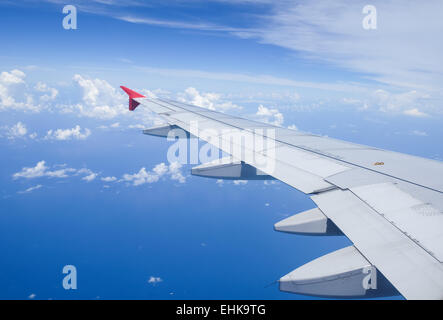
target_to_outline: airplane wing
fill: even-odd
[[[312,261],[292,271],[279,280],[279,290],[317,296],[344,297],[370,297],[388,295],[392,286],[406,299],[443,299],[443,163],[432,160],[351,143],[249,120],[166,99],[155,99],[147,98],[127,88],[121,87],[129,96],[131,111],[141,104],[163,118],[168,124],[144,130],[145,134],[167,136],[178,129],[207,142],[231,156],[213,160],[193,168],[192,174],[220,179],[277,179],[310,196],[317,208],[294,215],[275,224],[276,231],[313,235],[332,235],[343,234],[350,239],[353,245],[328,254]]]

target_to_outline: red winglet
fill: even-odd
[[[129,98],[129,110],[131,111],[135,110],[135,109],[140,103],[132,99],[137,98],[142,98],[146,97],[124,86],[120,86],[121,89],[123,90],[128,94]]]

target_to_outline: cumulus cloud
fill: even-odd
[[[171,179],[177,181],[181,183],[185,183],[186,179],[185,178],[181,172],[181,168],[182,166],[181,164],[177,162],[174,162],[169,165],[169,169],[167,173],[169,174]]]
[[[192,104],[204,108],[211,110],[224,111],[231,109],[241,109],[241,107],[235,104],[230,101],[223,100],[221,94],[215,93],[200,93],[196,88],[192,87],[188,87],[185,92],[178,95],[178,100],[182,102]]]
[[[23,71],[16,69],[9,71],[4,71],[0,73],[0,111],[13,110],[18,110],[34,112],[38,112],[47,107],[46,101],[53,99],[57,96],[58,92],[56,89],[50,87],[41,81],[34,87],[29,86],[25,81],[26,75]]]
[[[82,178],[82,180],[86,180],[84,181],[90,182],[94,180],[95,180],[95,178],[99,175],[96,173],[90,173],[90,174]]]
[[[23,87],[25,83],[24,81],[25,75],[22,71],[16,69],[9,72],[5,71],[0,73],[0,108],[3,109],[11,108],[24,107],[14,99],[16,98],[13,91],[17,91]]]
[[[9,139],[21,138],[22,137],[26,136],[26,135],[28,131],[26,127],[26,125],[21,122],[18,122],[18,123],[11,127],[8,131],[7,135]]]
[[[168,176],[172,180],[179,181],[177,182],[184,183],[186,179],[181,172],[182,165],[177,162],[172,162],[169,166],[164,163],[161,163],[155,166],[151,171],[147,171],[145,167],[141,168],[138,173],[130,174],[124,174],[122,180],[131,183],[135,186],[152,183],[159,181],[161,177]]]
[[[415,90],[412,90],[407,92],[395,94],[390,93],[384,90],[378,89],[374,93],[375,102],[381,111],[388,112],[401,112],[408,115],[423,116],[426,114],[418,109],[424,105],[429,97],[429,95],[421,93]]]
[[[147,282],[150,284],[154,285],[163,281],[163,279],[159,277],[154,276],[150,276]]]
[[[103,177],[100,179],[104,182],[113,182],[117,180],[117,178],[113,176],[109,176],[107,177]]]
[[[1,83],[6,85],[11,84],[17,84],[24,83],[25,73],[17,69],[11,70],[13,71],[7,72],[5,71],[0,74],[0,81]]]
[[[41,161],[37,163],[35,167],[24,167],[21,171],[14,174],[13,177],[14,179],[21,178],[35,178],[44,176],[46,174],[48,167],[45,166],[45,161]]]
[[[50,178],[66,178],[78,176],[81,176],[81,180],[88,182],[95,180],[101,174],[84,167],[79,169],[68,167],[65,164],[61,165],[47,166],[45,161],[43,160],[36,163],[36,165],[32,167],[23,167],[20,171],[13,174],[12,177],[14,180],[19,179],[33,179],[45,177]],[[164,163],[157,164],[151,171],[147,171],[144,167],[139,170],[139,172],[132,174],[124,174],[122,179],[118,180],[115,176],[110,176],[102,177],[100,181],[107,182],[112,182],[116,181],[123,182],[127,182],[135,186],[157,182],[162,178],[166,178],[181,183],[186,183],[186,177],[182,174],[181,169],[182,165],[177,162],[173,162],[169,166]],[[35,189],[33,189],[26,191],[29,192]]]
[[[95,78],[89,78],[79,74],[74,74],[72,81],[76,93],[72,94],[74,101],[70,104],[57,104],[57,108],[62,113],[74,114],[80,117],[85,117],[103,120],[108,120],[116,118],[121,119],[125,118],[130,119],[132,118],[147,125],[152,125],[158,117],[145,108],[139,108],[136,113],[128,111],[128,96],[119,88],[114,87],[110,83],[103,79]],[[142,90],[141,93],[148,97],[155,97],[154,93],[148,90]],[[115,122],[108,127],[112,128],[116,128],[120,126],[120,122]],[[105,126],[100,126],[100,128],[108,128]]]
[[[123,116],[134,116],[128,110],[128,97],[119,88],[115,88],[105,80],[96,78],[89,78],[76,73],[72,79],[72,86],[59,89],[51,87],[47,84],[41,81],[33,85],[26,82],[26,75],[22,70],[15,69],[11,71],[4,71],[0,73],[0,111],[13,110],[17,110],[37,112],[44,110],[58,111],[63,114],[68,113],[72,113],[79,116],[100,119],[110,119]],[[151,123],[156,117],[147,112],[139,111],[137,114],[137,119],[142,122]],[[68,104],[60,99],[62,89],[69,93],[69,98],[72,102]],[[142,92],[149,97],[156,95],[148,90]],[[112,128],[118,127],[119,123],[113,123]]]
[[[376,110],[393,114],[403,114],[411,116],[422,117],[428,116],[427,112],[421,111],[424,109],[431,110],[435,109],[432,105],[432,100],[429,94],[417,90],[413,90],[393,93],[382,89],[377,89],[368,96],[362,99],[350,98],[343,98],[342,101],[345,104],[351,105],[362,111],[369,110]]]
[[[127,106],[127,96],[120,92],[106,81],[101,79],[90,79],[78,74],[74,74],[73,81],[74,85],[80,92],[80,101],[77,103],[69,105],[61,105],[62,111],[68,113],[75,113],[81,116],[103,119],[110,119],[120,115],[128,113]]]
[[[80,126],[76,125],[74,128],[70,129],[60,129],[52,130],[52,129],[48,131],[46,137],[45,135],[45,139],[62,140],[83,140],[90,136],[91,132],[89,129],[85,128],[83,132],[82,131]]]
[[[35,86],[34,88],[38,91],[43,93],[43,94],[39,99],[46,102],[54,100],[57,96],[58,94],[58,90],[54,88],[49,87],[46,83],[40,82],[38,82]]]
[[[95,175],[93,179],[89,178],[91,180],[83,179],[87,181],[92,181],[97,175],[90,170],[86,168],[76,169],[67,167],[64,165],[56,165],[51,168],[46,166],[46,162],[43,160],[38,162],[34,167],[24,167],[18,172],[12,175],[13,179],[20,179],[18,178],[27,179],[31,179],[44,177],[55,178],[67,178],[74,175],[78,175],[85,174],[88,176]]]
[[[15,124],[16,125],[10,126],[1,126],[0,128],[1,134],[0,132],[0,137],[5,137],[9,139],[10,140],[14,140],[18,138],[22,138],[23,139],[27,137],[31,139],[36,139],[37,137],[37,133],[35,132],[29,134],[28,135],[29,131],[26,125],[20,121]]]
[[[147,172],[145,167],[141,168],[139,172],[134,174],[124,174],[123,179],[123,180],[128,182],[132,182],[134,186],[142,185],[143,184],[156,182],[158,181],[160,177],[156,174],[151,172]]]
[[[283,115],[278,109],[274,108],[268,108],[260,104],[255,115],[262,121],[278,126],[282,125],[284,121],[284,117]]]

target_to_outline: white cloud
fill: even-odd
[[[5,137],[11,140],[14,140],[18,138],[24,138],[28,137],[33,140],[37,138],[37,133],[35,132],[28,134],[29,132],[26,125],[20,121],[11,127],[7,126],[4,126],[0,127],[0,130],[5,132]],[[0,137],[2,137],[1,133]]]
[[[53,166],[52,171],[47,165],[46,167],[46,162],[43,160],[37,163],[34,167],[24,167],[18,172],[12,175],[13,179],[17,179],[21,178],[26,179],[31,179],[44,177],[55,178],[67,178],[74,175],[87,174],[82,180],[91,181],[99,174],[97,174],[86,168],[76,169],[67,167],[63,164],[62,166],[58,165]],[[91,175],[95,175],[92,179]],[[62,167],[59,169],[57,168]]]
[[[389,0],[375,3],[379,17],[377,30],[368,31],[363,29],[361,23],[363,18],[362,7],[368,3],[363,0],[352,1],[338,0],[333,2],[325,0],[312,1],[302,0],[267,2],[266,11],[256,17],[253,26],[241,28],[215,25],[204,21],[170,21],[138,16],[108,14],[115,18],[129,22],[184,29],[193,29],[228,33],[241,38],[253,38],[262,43],[271,44],[286,48],[311,61],[316,60],[341,67],[345,71],[360,72],[361,83],[349,82],[336,82],[332,83],[306,82],[266,75],[237,74],[196,70],[151,68],[147,67],[134,67],[149,73],[175,77],[207,79],[310,88],[356,92],[356,87],[364,91],[375,86],[366,82],[366,77],[394,87],[397,92],[407,92],[416,90],[438,100],[428,104],[433,111],[441,112],[443,69],[441,62],[442,43],[438,41],[443,24],[440,14],[443,8],[442,2],[438,0],[431,0],[424,3],[409,1],[406,6],[402,0]],[[113,118],[126,112],[127,99],[105,81],[76,75],[73,82],[83,91],[82,101],[70,106],[66,106],[65,110],[92,117]],[[213,93],[203,94],[197,92],[184,92],[184,100],[199,104],[207,108],[216,108]],[[23,76],[21,71],[12,71],[0,78],[8,85],[22,85]],[[412,115],[434,113],[425,106],[405,106],[398,110],[389,110],[401,114],[417,109]],[[370,108],[363,97],[360,108]],[[6,101],[10,94],[2,95],[0,88],[0,95]],[[257,1],[242,1],[242,3],[254,3]],[[107,5],[116,3],[107,1]],[[228,102],[225,107],[231,108]]]
[[[0,73],[0,111],[13,110],[17,110],[34,112],[38,112],[47,107],[46,102],[57,95],[56,90],[47,86],[47,85],[40,81],[34,88],[28,85],[25,80],[26,75],[23,71],[16,69],[9,71],[4,71]]]
[[[69,177],[70,174],[76,172],[76,169],[70,168],[65,168],[56,170],[52,171],[49,171],[45,172],[45,176],[51,177],[54,178],[65,178]]]
[[[411,133],[412,135],[426,137],[424,136],[428,136],[428,134],[424,131],[417,130],[413,130]]]
[[[395,94],[390,93],[384,90],[379,89],[374,92],[373,96],[376,104],[381,111],[388,112],[401,112],[408,115],[412,115],[421,116],[426,115],[418,109],[422,107],[426,102],[429,98],[429,95],[421,93],[415,90],[413,90],[401,93]]]
[[[25,73],[19,70],[15,69],[7,73],[6,71],[5,71],[0,74],[0,83],[5,84],[17,84],[24,83]]]
[[[152,285],[159,283],[163,281],[163,279],[159,277],[151,276],[150,276],[147,282],[150,284],[154,284]]]
[[[302,0],[294,2],[287,1],[275,2],[270,16],[262,16],[261,26],[245,31],[236,32],[237,36],[245,38],[249,37],[256,38],[261,42],[277,45],[303,54],[310,59],[317,59],[359,72],[367,74],[370,78],[393,85],[417,88],[424,85],[429,89],[441,87],[443,78],[441,60],[442,44],[434,41],[440,37],[439,31],[443,26],[441,15],[443,3],[438,0],[419,2],[408,1],[407,6],[402,0],[390,0],[377,3],[378,23],[377,30],[366,30],[362,28],[362,8],[368,3],[364,0],[348,1],[344,0],[330,1],[325,0],[313,1]]]
[[[33,299],[37,296],[36,295],[35,293],[31,293],[28,297],[29,299]]]
[[[144,129],[147,127],[141,124],[136,124],[134,125],[129,125],[128,128],[133,129]]]
[[[226,101],[222,99],[221,94],[213,93],[200,93],[196,88],[192,87],[188,87],[185,92],[178,95],[178,100],[182,102],[192,104],[204,108],[211,110],[225,111],[231,109],[241,109],[241,107],[235,104],[230,101]]]
[[[130,113],[127,109],[127,96],[122,93],[112,86],[107,81],[100,79],[90,79],[76,73],[73,78],[74,86],[80,90],[80,102],[69,105],[60,105],[62,112],[71,113],[76,113],[81,116],[103,119],[110,119],[120,115],[126,114]]]
[[[259,105],[256,114],[260,119],[260,120],[277,126],[281,126],[282,125],[284,121],[284,117],[283,115],[278,109],[274,108],[268,108],[262,105]]]
[[[60,129],[52,130],[52,129],[48,131],[46,136],[45,139],[64,140],[69,140],[73,139],[78,140],[83,140],[90,136],[91,132],[89,129],[85,128],[83,132],[82,133],[81,128],[78,124],[74,128],[70,129]]]
[[[371,109],[393,114],[405,114],[407,115],[423,117],[429,115],[421,110],[424,109],[437,111],[432,104],[432,100],[430,95],[421,91],[413,90],[393,93],[382,89],[377,89],[368,96],[361,99],[349,98],[343,98],[341,101],[345,104],[351,105],[357,107],[358,110],[365,111]]]
[[[58,94],[58,90],[54,88],[49,87],[48,85],[42,82],[38,82],[35,86],[34,88],[38,91],[44,93],[44,95],[40,96],[40,100],[45,101],[45,102],[54,100],[57,96]]]
[[[26,125],[21,122],[19,122],[9,129],[7,135],[9,139],[12,139],[24,137],[27,133],[28,131],[26,127]]]
[[[132,174],[124,174],[123,176],[123,180],[128,182],[132,182],[134,186],[143,185],[141,184],[157,182],[160,178],[157,174],[145,171],[147,170],[144,167],[140,169],[138,173]]]
[[[246,180],[235,180],[233,181],[234,185],[244,185],[248,183],[248,181]]]
[[[157,165],[153,168],[153,170],[158,176],[161,176],[167,173],[168,171],[168,166],[163,163],[161,163]]]
[[[304,58],[311,63],[316,60],[345,70],[360,73],[360,82],[344,82],[340,80],[328,83],[298,81],[266,75],[253,75],[178,69],[164,69],[148,67],[139,68],[149,73],[167,76],[246,82],[343,91],[355,93],[357,88],[360,92],[370,93],[368,89],[387,85],[398,92],[416,90],[426,93],[430,93],[432,98],[437,99],[428,107],[441,114],[443,75],[443,67],[441,63],[442,43],[438,41],[443,24],[440,14],[443,9],[443,3],[438,0],[430,0],[425,3],[409,1],[406,6],[402,0],[389,0],[376,3],[378,18],[378,29],[369,31],[362,28],[362,8],[368,3],[363,0],[350,1],[344,0],[331,1],[325,0],[314,1],[302,0],[300,1],[281,1],[269,2],[263,14],[257,16],[253,25],[237,28],[216,26],[204,22],[196,24],[173,21],[159,21],[148,18],[125,19],[129,22],[153,24],[158,26],[182,28],[187,29],[191,27],[199,30],[224,32],[242,38],[252,38],[261,43],[276,45],[296,52],[298,57]],[[359,108],[367,108],[370,106],[364,102]],[[430,110],[418,108],[422,112],[431,113]],[[367,83],[366,78],[379,82]],[[401,114],[403,110],[393,111]]]
[[[249,74],[220,72],[214,72],[191,69],[178,69],[158,68],[141,66],[135,68],[146,73],[167,77],[182,78],[188,79],[192,78],[221,81],[246,83],[257,84],[298,88],[309,88],[332,91],[340,91],[363,92],[367,90],[365,85],[360,84],[339,82],[335,83],[317,82],[299,81],[292,79],[279,77],[266,74]],[[288,96],[292,100],[297,98],[299,94],[292,94]]]
[[[24,167],[21,171],[14,174],[13,177],[14,179],[21,178],[35,178],[44,176],[46,174],[48,167],[45,166],[45,161],[41,161],[37,163],[35,167]]]
[[[113,176],[107,176],[109,177],[105,177],[101,178],[102,181],[107,182],[113,182],[117,180],[117,178]]]
[[[177,162],[173,162],[168,167],[165,163],[161,163],[155,166],[152,171],[147,171],[144,167],[140,169],[138,173],[130,174],[124,174],[122,180],[131,183],[135,186],[152,183],[159,181],[161,177],[168,176],[171,180],[175,180],[181,183],[186,182],[186,179],[181,172],[182,165]]]
[[[23,191],[22,191],[17,192],[21,194],[28,193],[29,193],[35,190],[37,190],[43,187],[41,184],[38,184],[38,185],[31,187]]]
[[[95,180],[95,178],[99,175],[96,173],[92,173],[82,178],[82,180],[84,180],[88,182],[90,182],[94,180]]]
[[[160,21],[155,19],[139,17],[116,17],[132,23],[141,23],[167,27],[223,32],[242,38],[253,38],[262,43],[272,44],[294,51],[297,55],[310,61],[314,60],[340,67],[345,71],[360,72],[361,82],[344,82],[340,80],[326,83],[301,81],[269,75],[214,72],[196,70],[134,67],[146,73],[172,77],[196,78],[294,87],[313,88],[324,90],[333,90],[370,94],[371,88],[390,86],[398,92],[416,90],[429,94],[434,101],[428,105],[434,112],[441,112],[443,76],[441,61],[442,43],[435,42],[443,25],[440,15],[443,5],[440,0],[430,0],[426,4],[410,2],[406,6],[402,0],[388,0],[376,4],[379,17],[377,30],[368,31],[362,28],[362,9],[367,3],[363,0],[352,1],[340,0],[332,2],[326,0],[312,1],[302,0],[268,2],[268,11],[258,17],[253,26],[240,28],[213,25],[209,23],[194,23],[171,21]],[[191,96],[186,100],[213,109],[205,97],[188,92]],[[399,114],[414,109],[405,107],[401,110],[390,110]],[[358,109],[366,109],[370,107],[367,101],[363,101]],[[378,81],[374,83],[366,83],[367,78]],[[432,112],[416,107],[420,112],[427,113]]]
[[[412,108],[414,109],[410,109],[406,110],[403,112],[405,115],[417,117],[426,117],[429,115],[421,111],[416,108]]]
[[[70,113],[78,115],[80,117],[87,117],[102,120],[108,120],[118,117],[119,119],[128,118],[136,119],[146,125],[151,125],[158,117],[145,108],[139,108],[136,113],[128,111],[128,96],[119,88],[114,87],[105,80],[97,78],[93,79],[76,73],[73,77],[73,84],[77,94],[71,94],[73,101],[71,104],[57,104],[58,110],[62,113]],[[156,95],[147,89],[141,91],[146,97],[152,97]],[[110,125],[111,128],[116,128],[120,126],[120,122],[116,122]],[[105,130],[106,126],[99,126]]]
[[[162,27],[184,29],[202,30],[213,31],[229,31],[236,30],[232,28],[219,26],[211,24],[199,23],[191,23],[183,22],[168,20],[154,19],[156,18],[139,17],[128,15],[121,15],[116,17],[117,19],[132,23],[139,24],[144,24]]]
[[[171,179],[174,180],[175,180],[181,183],[185,183],[187,181],[181,172],[181,168],[182,166],[181,164],[177,162],[174,162],[169,165],[168,175],[169,174]]]

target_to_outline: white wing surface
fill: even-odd
[[[166,99],[155,99],[147,98],[127,88],[121,87],[129,94],[131,111],[141,104],[165,119],[166,125],[148,129],[143,133],[165,137],[178,129],[207,142],[232,157],[212,161],[194,168],[192,174],[221,179],[277,179],[309,195],[318,207],[286,219],[276,224],[275,229],[279,231],[318,235],[331,235],[344,234],[352,241],[353,246],[326,255],[296,269],[279,280],[280,290],[311,295],[341,297],[368,297],[388,294],[390,285],[394,286],[406,299],[443,299],[443,162],[436,161],[360,145],[249,120]]]

